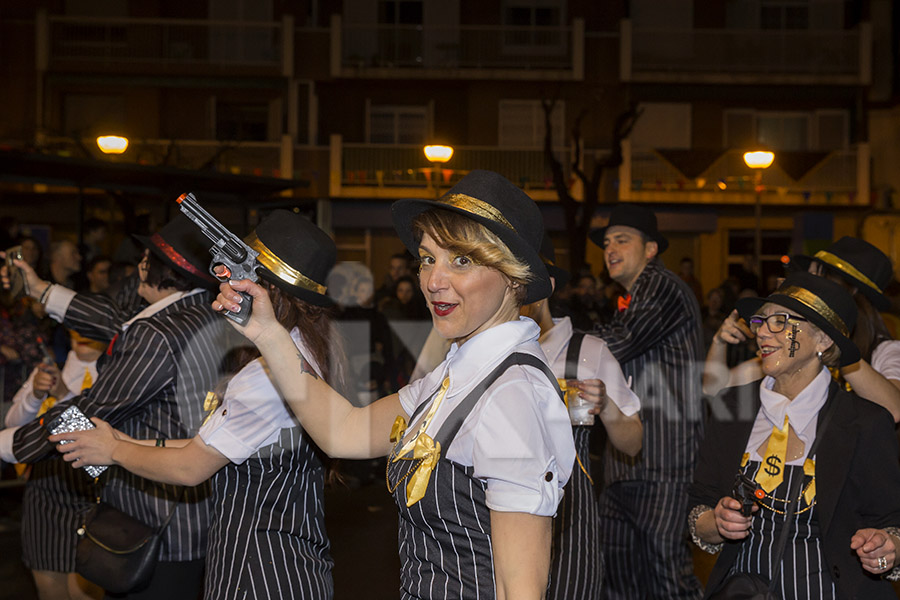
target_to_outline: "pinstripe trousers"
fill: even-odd
[[[605,562],[603,597],[610,600],[676,599],[699,599],[702,595],[700,583],[693,573],[693,562],[687,538],[687,482],[620,481],[613,483],[606,488],[600,498],[600,530]]]

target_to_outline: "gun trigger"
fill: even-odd
[[[220,276],[224,280],[222,281],[227,280],[231,278],[232,274],[232,273],[228,267],[223,267],[223,270]]]

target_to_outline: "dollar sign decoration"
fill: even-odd
[[[777,476],[781,472],[781,468],[779,464],[782,460],[777,456],[771,455],[766,458],[766,462],[768,466],[764,469],[767,474],[771,476]]]

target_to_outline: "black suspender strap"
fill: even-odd
[[[573,332],[568,346],[565,363],[564,377],[568,380],[577,379],[577,370],[582,343],[585,333],[581,332]]]
[[[800,486],[803,479],[802,475],[792,480],[787,496],[789,503],[785,512],[785,520],[773,556],[776,565],[770,581],[769,590],[774,592],[779,576],[788,536],[792,525],[792,521],[800,496]],[[807,454],[808,459],[814,457],[821,439],[833,415],[837,402],[837,398],[831,398],[824,409],[821,423],[817,427],[816,437]]]
[[[443,424],[434,438],[441,446],[444,453],[454,439],[462,424],[478,401],[491,385],[508,369],[514,365],[522,365],[535,367],[544,373],[562,400],[562,394],[556,378],[548,366],[540,359],[530,354],[524,353],[512,353],[469,393],[451,413]]]

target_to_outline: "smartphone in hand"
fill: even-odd
[[[22,245],[18,245],[5,250],[7,270],[9,281],[9,289],[13,297],[16,297],[21,290],[28,294],[27,283],[21,269],[15,266],[13,260],[23,260]]]
[[[87,418],[77,406],[72,405],[49,423],[45,425],[46,429],[52,434],[57,434],[94,429],[95,425]],[[88,474],[92,477],[97,477],[109,467],[107,466],[101,466],[87,465],[83,467]],[[60,442],[60,444],[64,444],[69,443],[68,439]]]

